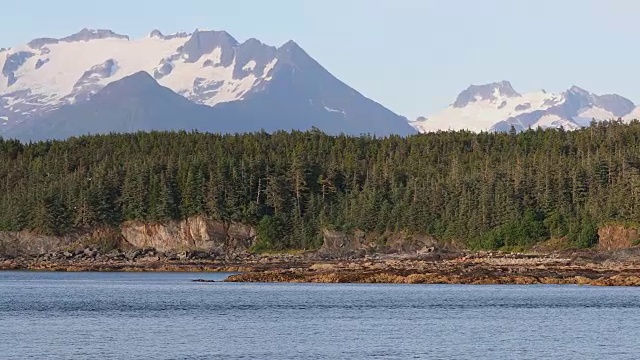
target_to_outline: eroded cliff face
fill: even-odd
[[[170,251],[180,251],[196,249],[205,251],[216,250],[225,251],[230,250],[246,250],[254,244],[256,235],[255,229],[248,225],[237,223],[232,223],[227,226],[221,222],[210,220],[202,216],[198,216],[179,221],[175,221],[159,224],[151,224],[134,221],[122,224],[121,231],[124,240],[136,247],[141,248],[151,247],[163,252]]]
[[[72,250],[83,247],[100,248],[119,248],[123,250],[134,248],[152,248],[162,252],[178,252],[196,250],[220,254],[243,253],[256,243],[256,233],[254,227],[236,222],[227,224],[198,216],[183,220],[152,224],[135,221],[123,223],[119,229],[94,229],[88,232],[60,237],[43,235],[27,231],[17,232],[0,232],[0,255],[16,256],[21,255],[34,255],[58,251]],[[360,231],[347,232],[323,229],[323,246],[318,250],[318,254],[331,257],[360,256],[371,254],[425,254],[446,250],[453,245],[440,243],[432,237],[402,233],[393,233],[377,234]],[[640,231],[636,228],[619,225],[605,225],[598,230],[599,242],[596,248],[601,251],[608,251],[628,249],[640,244]]]
[[[119,229],[95,229],[89,232],[69,235],[61,237],[40,235],[29,231],[15,232],[0,232],[0,254],[12,256],[23,255],[33,255],[66,250],[89,246],[100,248],[154,248],[159,251],[165,252],[172,251],[176,252],[191,250],[216,251],[220,253],[238,252],[247,251],[255,242],[255,228],[244,224],[232,223],[226,225],[219,221],[213,221],[202,216],[198,216],[179,221],[170,221],[165,223],[151,224],[134,221],[123,223]]]
[[[390,234],[368,234],[362,231],[347,232],[325,229],[323,231],[323,244],[319,252],[325,254],[340,256],[349,255],[360,255],[376,253],[390,253],[413,254],[429,253],[435,250],[438,246],[438,242],[432,237],[416,235],[412,235],[404,233]]]
[[[15,256],[23,254],[40,254],[59,250],[69,246],[74,242],[74,238],[70,236],[66,237],[47,236],[37,234],[30,232],[24,231],[22,232],[0,232],[0,254]]]
[[[640,241],[638,229],[621,225],[606,225],[598,229],[599,240],[598,243],[598,249],[606,251],[624,249],[637,245]]]
[[[12,232],[0,232],[0,255],[16,256],[21,255],[35,255],[58,251],[72,250],[82,247],[86,247],[101,248],[107,250],[114,248],[128,249],[132,246],[124,241],[124,240],[116,229],[101,228],[97,228],[81,233],[72,234],[65,236],[49,236],[36,233],[30,231]]]

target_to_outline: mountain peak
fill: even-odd
[[[280,46],[279,50],[283,50],[285,51],[301,49],[301,47],[293,40],[289,40],[281,46]]]
[[[39,49],[44,46],[61,42],[83,42],[100,39],[111,38],[129,40],[129,36],[118,34],[110,30],[104,29],[95,29],[83,28],[78,32],[60,39],[54,38],[37,38],[26,44],[33,49]]]
[[[593,95],[593,94],[586,90],[576,85],[574,85],[567,91],[569,92],[577,95],[584,96],[589,96]]]
[[[157,82],[153,79],[153,78],[148,72],[144,71],[141,70],[123,78],[124,79],[134,79],[147,81],[153,83]]]
[[[72,42],[77,41],[87,41],[99,39],[112,38],[120,39],[129,40],[129,36],[125,35],[118,34],[112,31],[107,29],[95,29],[83,28],[78,32],[64,38],[60,39],[60,41]]]
[[[134,73],[123,78],[122,80],[127,80],[145,82],[145,83],[154,84],[156,83],[156,81],[148,72],[144,71],[141,70]]]
[[[515,91],[509,81],[502,81],[481,85],[470,85],[467,89],[460,93],[453,105],[454,108],[461,108],[467,106],[469,103],[479,101],[486,100],[495,101],[499,97],[505,97],[509,98],[522,96],[517,92]]]
[[[460,94],[453,105],[437,113],[418,118],[410,124],[422,132],[428,132],[442,130],[499,131],[508,131],[513,126],[518,131],[539,128],[562,128],[572,130],[588,126],[593,118],[600,121],[631,117],[638,108],[632,101],[616,94],[598,95],[575,85],[559,93],[549,93],[544,90],[518,94],[507,80],[483,85],[471,85]],[[475,106],[467,107],[471,103],[477,103]]]
[[[156,29],[155,29],[151,31],[149,35],[150,38],[164,38],[164,36],[160,30]]]
[[[246,40],[242,45],[253,45],[251,46],[258,45],[265,45],[258,39],[254,38],[250,38]]]
[[[192,35],[192,34],[184,32],[177,32],[173,34],[165,35],[159,30],[158,29],[154,29],[149,33],[148,38],[153,38],[165,40],[170,40],[176,38],[186,38]]]
[[[293,40],[289,40],[278,48],[277,49],[277,54],[278,60],[283,62],[295,65],[295,67],[303,66],[304,67],[314,66],[318,66],[317,62],[299,45]]]
[[[624,97],[617,94],[606,94],[598,97],[598,105],[603,108],[609,111],[616,116],[620,117],[627,115],[631,113],[635,110],[636,106],[632,101]]]
[[[140,71],[124,77],[118,81],[107,84],[97,95],[104,94],[118,93],[123,94],[128,94],[141,92],[160,85],[155,80],[151,75],[145,71]]]
[[[192,63],[197,62],[203,55],[212,53],[216,48],[220,48],[222,55],[222,66],[229,66],[233,59],[232,49],[239,45],[238,41],[225,31],[203,30],[196,29],[185,43],[182,50],[182,56],[185,62]]]
[[[224,30],[208,30],[196,29],[191,35],[196,37],[205,38],[213,38],[221,40],[229,41],[229,42],[237,44],[237,41],[231,34]]]

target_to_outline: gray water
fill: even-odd
[[[195,278],[222,279],[228,274],[159,273],[62,273],[0,272],[0,359],[636,359],[640,358],[640,289],[567,286],[374,285],[193,283]]]

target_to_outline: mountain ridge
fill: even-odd
[[[90,100],[108,85],[141,71],[148,73],[157,83],[194,103],[218,109],[215,114],[246,125],[251,123],[249,130],[271,129],[284,130],[318,128],[329,133],[346,133],[351,134],[370,133],[381,136],[395,134],[405,135],[415,133],[405,117],[395,114],[378,103],[366,97],[335,77],[291,39],[278,47],[265,44],[253,37],[241,43],[224,30],[196,30],[191,33],[164,34],[155,28],[144,38],[136,39],[105,29],[86,29],[61,39],[40,38],[0,53],[0,66],[3,70],[0,79],[0,135],[38,133],[28,127],[43,126],[44,122],[58,118],[55,112],[70,114],[83,112],[81,103],[89,103],[107,114],[106,107]],[[172,128],[181,129],[181,121],[174,121]],[[117,107],[120,99],[111,98],[112,106]],[[68,109],[78,105],[81,109],[75,112]],[[214,129],[209,131],[226,131],[226,128]],[[98,123],[94,129],[104,129]],[[74,119],[65,123],[78,123]]]
[[[542,90],[521,94],[514,90],[509,81],[503,81],[479,85],[471,85],[460,93],[454,102],[445,109],[430,116],[421,116],[409,123],[420,132],[428,132],[454,130],[487,131],[509,131],[513,126],[518,132],[531,128],[562,128],[572,130],[588,126],[593,119],[599,121],[617,119],[630,120],[640,115],[640,109],[632,101],[617,94],[596,95],[575,85],[560,93],[554,94]]]

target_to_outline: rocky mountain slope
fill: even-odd
[[[459,94],[455,102],[444,110],[429,117],[421,117],[410,123],[420,132],[429,132],[441,130],[500,131],[507,131],[513,126],[518,132],[530,128],[557,128],[562,127],[567,130],[573,130],[589,125],[594,118],[598,121],[622,118],[628,120],[640,117],[640,109],[631,101],[617,94],[597,95],[575,86],[559,94],[549,93],[543,90],[529,93],[521,94],[514,90],[509,81],[480,85],[472,85]]]
[[[305,129],[316,127],[329,133],[369,133],[379,135],[415,133],[407,120],[362,95],[333,76],[294,42],[290,41],[279,47],[268,46],[253,38],[241,43],[225,31],[199,31],[166,35],[155,29],[144,39],[132,39],[109,30],[84,30],[61,39],[39,38],[19,47],[0,50],[0,136],[26,139],[56,138],[89,133],[160,129],[184,129],[194,126],[202,131],[223,132]],[[191,104],[179,100],[164,89],[188,99]]]

